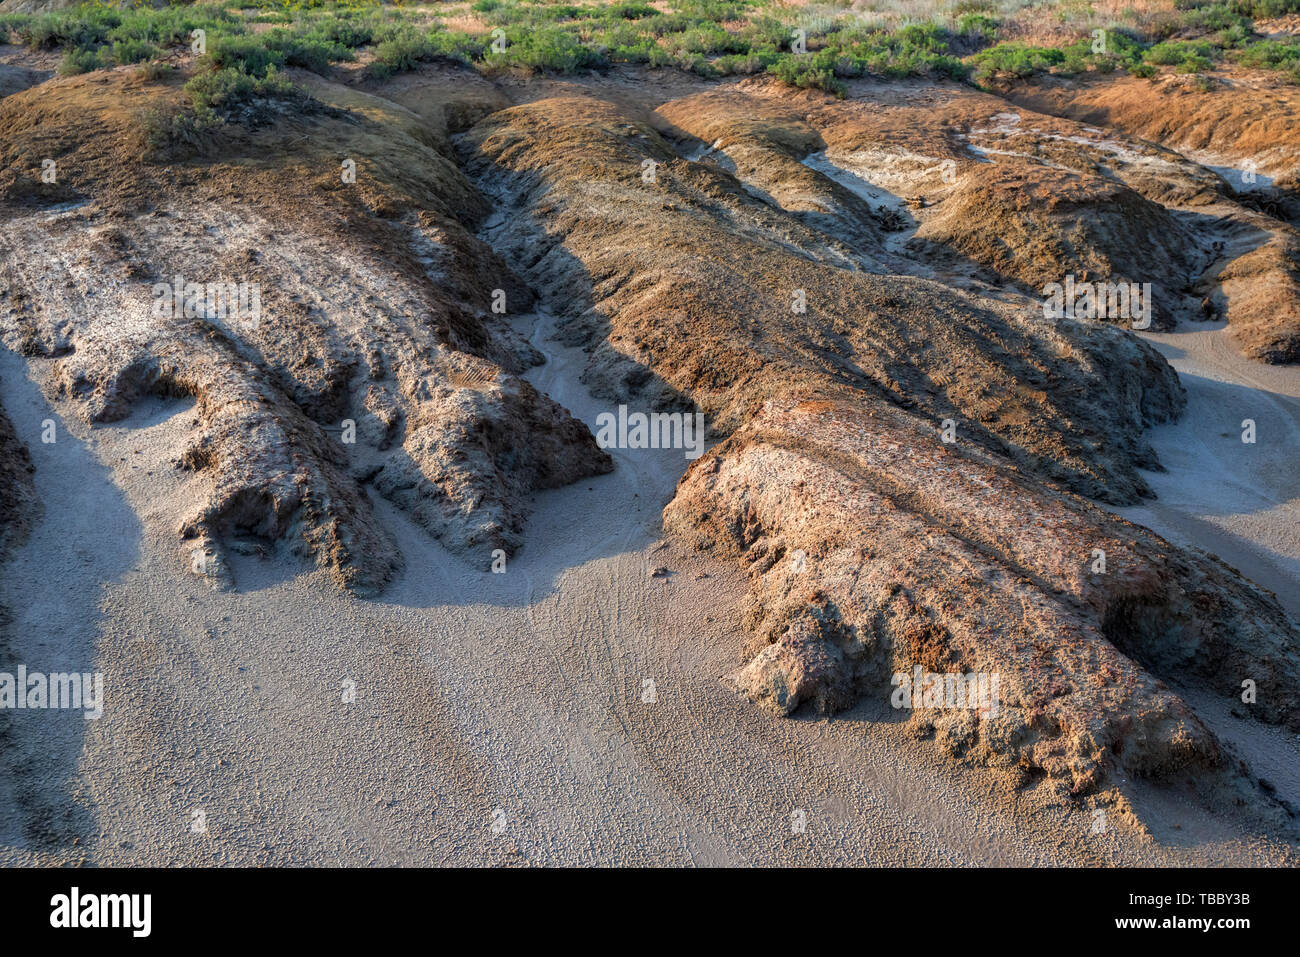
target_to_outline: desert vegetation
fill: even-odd
[[[639,2],[574,4],[541,0],[478,0],[433,6],[228,0],[147,7],[92,4],[46,13],[0,13],[0,36],[33,49],[58,49],[64,74],[154,61],[188,48],[193,30],[210,31],[212,42],[187,88],[196,111],[221,110],[286,92],[276,75],[289,65],[319,72],[334,64],[362,60],[369,75],[381,79],[439,59],[468,63],[487,73],[513,69],[564,74],[628,64],[685,69],[706,77],[768,73],[793,86],[843,93],[845,79],[866,76],[892,77],[927,76],[987,85],[1046,73],[1071,76],[1120,70],[1145,78],[1166,70],[1202,75],[1225,63],[1278,71],[1300,83],[1300,37],[1270,38],[1256,29],[1256,21],[1300,11],[1297,0],[1180,0],[1172,7],[1138,16],[1131,8],[1108,18],[1086,5],[1025,7],[982,0],[891,9],[891,4],[786,6],[766,0],[690,0],[657,6]],[[1052,28],[1051,43],[1027,41],[1047,20]]]

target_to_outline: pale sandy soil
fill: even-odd
[[[1184,324],[1176,333],[1145,333],[1179,373],[1189,397],[1188,409],[1179,422],[1154,429],[1150,436],[1166,472],[1144,474],[1159,498],[1121,512],[1172,539],[1210,550],[1260,584],[1274,591],[1292,616],[1300,617],[1300,470],[1300,368],[1266,365],[1243,359],[1230,342],[1224,323]],[[1256,442],[1243,442],[1244,421],[1255,421]]]
[[[1274,593],[1292,616],[1300,619],[1300,419],[1300,368],[1250,362],[1231,345],[1225,323],[1186,324],[1174,333],[1144,333],[1176,368],[1189,396],[1187,411],[1178,422],[1153,429],[1150,438],[1167,472],[1144,474],[1159,498],[1118,512],[1176,542],[1208,550]],[[1247,703],[1229,709],[1209,696],[1187,693],[1194,709],[1291,803],[1300,802],[1300,736],[1246,719]],[[1244,421],[1255,421],[1255,443],[1243,443]]]
[[[616,452],[616,472],[538,497],[525,548],[500,576],[477,571],[448,553],[381,500],[376,507],[401,541],[407,570],[379,600],[359,601],[331,589],[322,576],[274,559],[236,558],[237,593],[219,593],[175,573],[175,526],[190,492],[168,463],[179,452],[192,410],[186,403],[147,402],[126,422],[90,430],[50,409],[22,360],[6,351],[0,359],[3,403],[32,451],[45,514],[4,570],[0,598],[15,610],[11,658],[53,671],[55,664],[105,671],[108,697],[104,718],[88,723],[75,713],[25,713],[13,729],[0,790],[0,863],[193,864],[868,864],[1295,863],[1293,849],[1200,810],[1183,798],[1138,789],[1133,799],[1155,840],[1116,823],[1097,834],[1089,811],[1044,806],[1034,793],[1007,794],[981,772],[954,771],[928,743],[910,740],[888,710],[864,706],[830,720],[773,718],[729,691],[719,679],[738,663],[742,634],[737,608],[747,585],[733,570],[660,544],[658,514],[686,463],[681,452]],[[546,341],[546,322],[524,317],[519,326],[552,359],[531,378],[590,425],[603,408],[576,381],[585,356]],[[58,442],[39,442],[40,422],[58,420]],[[356,701],[343,703],[346,681],[356,682]],[[202,811],[207,833],[194,832],[195,811]]]

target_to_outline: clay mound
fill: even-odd
[[[1223,766],[1224,756],[1212,734],[1156,675],[1208,687],[1217,695],[1236,696],[1246,678],[1269,690],[1259,696],[1258,716],[1300,728],[1296,678],[1300,635],[1273,598],[1214,560],[1181,551],[1145,530],[1029,482],[977,450],[944,444],[931,425],[893,408],[840,401],[772,401],[747,425],[691,468],[665,512],[666,526],[701,548],[718,548],[749,563],[754,583],[752,660],[734,676],[742,691],[781,714],[806,703],[833,712],[866,695],[895,700],[950,753],[998,767],[1044,772],[1076,793],[1093,788],[1111,769],[1154,777]],[[927,673],[997,676],[999,707],[913,707],[910,697],[896,697],[897,675],[912,675],[918,666]]]
[[[738,188],[732,176],[712,165],[679,160],[643,118],[591,97],[547,100],[497,113],[477,125],[466,137],[470,166],[490,192],[521,202],[493,241],[567,321],[568,337],[593,349],[586,379],[601,396],[655,407],[681,407],[685,395],[706,412],[715,430],[731,431],[769,398],[803,388],[845,387],[917,408],[938,422],[952,417],[967,435],[1045,477],[1109,502],[1133,502],[1147,490],[1137,468],[1158,466],[1141,430],[1178,413],[1185,399],[1172,369],[1149,347],[1099,323],[1046,321],[1039,302],[979,298],[924,279],[864,272],[858,259],[843,260],[834,242]],[[664,162],[653,184],[641,181],[642,162],[648,158]]]
[[[767,96],[731,91],[714,91],[669,102],[655,112],[670,124],[667,133],[690,136],[700,143],[686,155],[699,161],[713,163],[736,176],[755,195],[810,226],[848,242],[863,256],[880,257],[883,234],[905,228],[905,222],[890,208],[872,203],[804,162],[805,158],[827,147],[820,135],[801,118],[807,112],[794,104]]]
[[[960,174],[977,165],[1016,157],[1118,180],[1157,204],[1197,205],[1217,200],[1222,183],[1218,176],[1175,152],[1147,141],[1048,114],[1011,108],[1006,100],[958,84],[922,82],[855,83],[849,100],[830,100],[809,92],[793,94],[770,81],[747,81],[739,86],[747,92],[746,110],[757,109],[750,101],[785,103],[793,98],[804,121],[819,134],[830,160],[864,172],[871,182],[915,202],[922,211],[950,193]]]
[[[1152,283],[1154,326],[1167,329],[1179,316],[1200,318],[1200,295],[1187,295],[1204,262],[1190,232],[1164,204],[1203,205],[1221,200],[1219,177],[1168,150],[1041,114],[1007,111],[1006,101],[958,87],[863,87],[851,102],[836,101],[806,93],[792,96],[769,81],[750,80],[728,89],[687,97],[661,106],[656,114],[670,122],[669,134],[687,133],[710,146],[691,155],[706,161],[720,160],[759,198],[852,245],[869,271],[926,274],[963,287],[1013,280],[1037,296],[1042,286],[1073,274],[1079,282]]]
[[[610,469],[610,462],[585,428],[517,376],[538,357],[490,308],[498,288],[514,311],[528,308],[532,295],[471,232],[486,207],[453,162],[403,125],[381,126],[382,116],[311,110],[261,130],[222,129],[217,150],[174,157],[168,170],[139,160],[143,107],[175,108],[175,89],[143,86],[123,71],[52,82],[0,102],[0,152],[8,169],[9,226],[0,241],[6,276],[0,295],[0,328],[11,346],[52,362],[56,387],[92,423],[122,418],[144,394],[194,397],[199,415],[192,441],[179,466],[206,480],[204,498],[180,525],[184,564],[220,584],[231,584],[222,548],[277,542],[333,571],[340,583],[367,595],[380,589],[401,563],[395,544],[375,518],[362,482],[368,481],[449,546],[487,567],[493,549],[519,547],[530,492]],[[37,181],[43,156],[60,156],[59,194],[46,197]],[[172,286],[200,286],[196,309],[176,309]],[[356,184],[343,183],[338,156],[356,162]]]
[[[645,109],[578,94],[502,109],[475,79],[460,100],[442,73],[384,85],[350,90],[304,76],[317,98],[255,130],[229,124],[168,148],[148,141],[146,111],[178,109],[181,78],[147,85],[127,70],[53,81],[0,100],[1,335],[49,369],[56,394],[92,423],[125,417],[144,394],[193,398],[196,416],[178,475],[201,492],[178,525],[187,567],[229,585],[225,551],[274,545],[317,562],[348,587],[372,594],[399,568],[400,554],[367,497],[371,487],[448,545],[482,562],[521,543],[530,494],[612,467],[585,427],[519,377],[538,357],[492,306],[531,310],[535,293],[559,318],[563,338],[590,351],[585,380],[600,398],[641,411],[702,408],[721,444],[688,472],[664,516],[674,534],[747,561],[754,573],[751,657],[734,678],[749,695],[784,714],[806,703],[830,712],[895,690],[893,676],[922,671],[997,676],[995,701],[931,710],[923,695],[911,719],[951,754],[1086,793],[1113,771],[1157,777],[1237,771],[1227,752],[1163,678],[1235,698],[1246,679],[1258,688],[1257,717],[1297,727],[1300,634],[1271,597],[1216,561],[1174,547],[1076,497],[1127,505],[1150,493],[1139,471],[1160,466],[1143,432],[1180,414],[1186,399],[1175,373],[1150,345],[1107,322],[1044,318],[1040,296],[971,279],[962,287],[937,280],[959,258],[1025,283],[1119,278],[1162,283],[1157,309],[1200,269],[1177,244],[1191,245],[1181,220],[1128,184],[1150,153],[1087,146],[1089,168],[1056,162],[1065,124],[1038,138],[1041,149],[983,164],[969,148],[989,127],[989,103],[947,92],[849,104],[806,93],[774,106],[761,83]],[[852,184],[853,169],[916,203],[922,238],[906,248]],[[1145,189],[1197,197],[1203,182],[1162,155]],[[168,285],[220,283],[228,298],[168,311]],[[882,133],[930,110],[938,117],[894,142]],[[1246,237],[1224,257],[1245,270],[1260,244]],[[1215,286],[1246,304],[1248,270]],[[40,182],[41,159],[59,156],[58,183]],[[260,291],[256,310],[244,312],[241,283]],[[356,183],[339,176],[342,158],[355,161]],[[906,251],[915,259],[911,275],[894,268]]]
[[[754,656],[735,678],[746,692],[784,714],[806,702],[831,711],[889,689],[890,674],[913,667],[1003,675],[1007,705],[996,717],[964,710],[922,715],[951,754],[1042,775],[1077,793],[1094,788],[1112,768],[1155,777],[1190,769],[1231,769],[1216,739],[1158,676],[1180,677],[1231,695],[1247,677],[1269,688],[1260,718],[1297,723],[1294,673],[1300,634],[1272,598],[1219,564],[1184,552],[1041,481],[1046,478],[1105,501],[1142,493],[1134,464],[1157,465],[1140,435],[1147,424],[1178,414],[1183,394],[1171,369],[1145,342],[1092,320],[1048,322],[1025,296],[985,297],[914,277],[875,274],[822,254],[808,224],[737,187],[727,170],[675,158],[644,114],[590,97],[565,97],[505,110],[481,121],[463,140],[470,170],[491,194],[512,198],[496,244],[566,319],[565,337],[592,349],[586,379],[608,400],[654,407],[698,405],[728,439],[690,470],[664,514],[667,527],[697,545],[743,556],[755,569]],[[1107,188],[1144,211],[1152,205],[1113,183]],[[664,163],[652,183],[639,175],[646,157]],[[804,290],[806,312],[791,308],[792,291]],[[1106,570],[1090,571],[1102,551]]]
[[[964,125],[963,143],[984,162],[1016,159],[1118,181],[1148,200],[1163,206],[1200,207],[1223,199],[1224,184],[1217,174],[1165,147],[1109,129],[1105,129],[1024,109],[1011,109],[1005,100],[976,101],[982,108],[972,115],[968,107],[960,122]]]
[[[1267,239],[1251,250],[1224,263],[1210,274],[1216,286],[1212,292],[1222,313],[1228,318],[1233,339],[1246,355],[1270,363],[1300,363],[1300,231],[1263,221],[1263,217],[1254,217],[1254,224],[1268,229]]]
[[[1117,129],[1179,151],[1203,162],[1240,166],[1249,160],[1256,172],[1268,177],[1284,190],[1296,190],[1300,173],[1300,90],[1275,73],[1243,71],[1208,92],[1197,87],[1186,76],[1166,75],[1150,80],[1119,76],[1094,82],[1062,81],[1046,77],[1038,84],[1019,84],[1007,93],[1008,98],[1030,109],[1094,125]]]
[[[1048,167],[1022,159],[1002,157],[994,164],[981,164],[965,172],[954,194],[923,224],[912,243],[934,243],[951,248],[1040,293],[1050,283],[1062,284],[1071,274],[1077,283],[1151,284],[1150,326],[1171,329],[1179,315],[1191,314],[1199,302],[1187,293],[1196,271],[1186,252],[1193,244],[1187,231],[1165,208],[1146,199],[1120,183],[1094,175]],[[1139,320],[1125,316],[1109,319],[1128,326]]]
[[[1019,103],[1086,122],[1109,124],[1187,153],[1221,176],[1216,203],[1202,211],[1216,219],[1199,225],[1213,240],[1214,249],[1197,286],[1206,317],[1223,316],[1230,323],[1233,339],[1246,356],[1270,363],[1294,363],[1300,355],[1300,331],[1297,327],[1297,260],[1294,224],[1300,216],[1297,176],[1300,169],[1300,142],[1296,135],[1296,90],[1266,74],[1239,74],[1209,92],[1192,89],[1176,77],[1164,77],[1153,84],[1125,78],[1077,85],[1052,81],[1014,90],[1010,95]]]

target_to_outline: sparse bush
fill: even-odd
[[[548,70],[563,73],[570,73],[585,69],[601,69],[609,66],[608,57],[581,42],[572,34],[559,28],[549,27],[509,36],[505,51],[501,53],[489,51],[485,58],[489,64],[524,66],[534,70]]]
[[[170,76],[174,71],[170,64],[156,60],[144,62],[137,71],[137,75],[148,82],[157,82]]]
[[[239,115],[240,120],[253,124],[267,119],[270,104],[277,100],[301,101],[305,96],[274,67],[269,67],[263,76],[254,76],[239,68],[228,67],[201,72],[188,81],[184,87],[196,114],[202,117]]]
[[[1240,13],[1253,19],[1258,19],[1278,17],[1293,13],[1300,12],[1300,0],[1234,0],[1232,7]]]
[[[1065,62],[1066,53],[1058,49],[1028,46],[1013,42],[1004,42],[980,52],[972,58],[975,69],[976,82],[983,83],[999,75],[1024,78],[1046,71]]]
[[[628,20],[639,20],[657,15],[659,11],[647,4],[636,2],[628,2],[613,5],[606,10],[607,14],[610,18]]]
[[[376,46],[374,59],[368,68],[370,74],[379,78],[385,78],[403,72],[408,72],[417,68],[420,63],[431,59],[437,55],[435,47],[428,37],[409,27],[403,30],[392,32]]]
[[[1264,40],[1251,46],[1237,55],[1237,62],[1246,67],[1276,70],[1290,70],[1300,66],[1300,40]]]
[[[58,66],[58,72],[62,75],[77,75],[112,65],[100,58],[98,51],[78,48],[68,50]]]
[[[808,59],[790,57],[770,66],[767,70],[786,84],[802,89],[820,89],[842,98],[846,93],[846,87],[829,68],[813,66]]]
[[[1176,65],[1176,72],[1185,74],[1200,73],[1213,68],[1213,63],[1209,58],[1195,54],[1190,54],[1183,60]]]
[[[190,110],[170,111],[159,109],[148,109],[141,115],[139,124],[147,156],[169,150],[179,145],[194,147],[200,146],[202,136],[219,125],[220,121],[213,115],[201,116]]]
[[[114,40],[111,49],[111,58],[114,63],[120,65],[129,65],[152,59],[158,56],[161,52],[154,44],[144,40],[133,39]],[[108,48],[101,48],[101,56],[103,51]]]
[[[1145,58],[1147,62],[1159,65],[1177,65],[1191,58],[1209,59],[1213,53],[1213,47],[1206,41],[1167,41],[1155,45],[1146,52]]]
[[[229,69],[239,71],[251,76],[264,76],[271,67],[279,68],[284,66],[284,54],[269,48],[260,39],[250,36],[219,36],[209,40],[205,59],[208,66],[217,71]]]

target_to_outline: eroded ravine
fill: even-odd
[[[1063,494],[1027,487],[996,459],[1013,440],[1024,467],[1124,500],[1139,494],[1146,427],[1177,410],[1177,380],[1148,352],[1111,328],[1041,328],[1014,313],[1026,297],[981,298],[913,278],[837,274],[817,257],[841,263],[840,246],[701,163],[682,164],[642,131],[667,166],[664,196],[641,189],[632,119],[612,105],[572,99],[484,118],[472,169],[477,195],[437,156],[434,186],[485,210],[478,240],[450,220],[372,224],[385,255],[364,258],[345,218],[340,249],[307,241],[287,215],[268,268],[310,269],[295,294],[327,289],[337,298],[291,332],[378,353],[344,375],[339,361],[278,366],[272,380],[207,346],[201,354],[216,378],[234,368],[293,423],[288,437],[370,494],[348,496],[342,517],[394,544],[385,591],[364,601],[340,589],[330,567],[309,570],[283,550],[230,550],[234,592],[177,574],[176,537],[212,472],[177,470],[210,397],[191,404],[93,366],[95,335],[28,359],[36,377],[71,366],[66,382],[97,403],[106,382],[125,419],[82,426],[71,398],[55,403],[60,425],[100,459],[142,528],[130,569],[89,614],[114,704],[83,748],[76,777],[95,823],[52,840],[40,853],[105,862],[1000,863],[1242,861],[1249,826],[1190,806],[1152,816],[1153,846],[1135,829],[1093,832],[1093,794],[1064,804],[1041,788],[1016,789],[946,757],[874,693],[828,721],[804,714],[782,721],[756,708],[722,681],[753,653],[754,619],[745,596],[763,584],[740,563],[661,543],[660,513],[689,464],[681,450],[613,449],[610,475],[587,450],[557,484],[543,456],[528,462],[526,482],[508,470],[514,451],[538,438],[525,427],[495,438],[486,468],[457,485],[426,487],[463,424],[546,409],[539,427],[567,453],[621,398],[638,408],[694,392],[727,432],[751,422],[762,399],[776,410],[725,452],[758,457],[742,494],[793,494],[785,519],[848,503],[841,529],[866,547],[910,522],[919,540],[979,545],[950,564],[912,567],[909,580],[919,599],[947,608],[954,573],[1010,551],[995,535],[1023,505],[1085,534],[1126,535]],[[357,383],[386,394],[384,441],[402,441],[401,415],[438,424],[414,462],[326,442]],[[1016,628],[1079,581],[1056,551],[1030,589],[992,573],[985,592],[1009,594]],[[537,162],[550,190],[510,192],[513,156],[494,154],[493,129],[521,143],[531,123],[569,152]],[[992,420],[967,460],[940,458],[926,421],[955,413]],[[497,281],[518,301],[541,295],[539,313],[516,307],[513,337],[479,312]],[[925,481],[956,470],[984,494],[997,487],[991,514],[947,506],[956,485]],[[790,317],[788,286],[833,294],[825,327]],[[846,447],[836,425],[884,431],[898,458]],[[830,390],[845,418],[808,427],[805,386]],[[572,307],[591,279],[600,282],[612,328]],[[685,497],[677,516],[724,516],[735,500]],[[467,522],[427,506],[441,492],[454,503],[490,502]],[[47,519],[34,531],[33,548],[55,551],[62,526]],[[503,574],[489,572],[489,545],[518,542]],[[48,596],[55,586],[22,572],[14,594]],[[29,444],[40,433],[34,411],[19,407],[14,421]],[[1180,565],[1161,544],[1144,539],[1139,559]],[[268,365],[295,358],[289,345],[262,337]],[[1105,446],[1070,431],[1078,418],[1112,434]],[[111,343],[120,318],[107,308],[91,332]],[[496,535],[494,466],[511,535]],[[1016,426],[1031,413],[1060,430],[1046,436]],[[962,378],[994,380],[1013,400],[974,390]],[[153,225],[162,259],[188,252]],[[1251,861],[1287,859],[1288,845],[1269,842]],[[859,522],[884,488],[887,507],[865,528]],[[509,277],[497,253],[528,278],[529,291]],[[1199,835],[1191,847],[1171,839],[1175,826]],[[526,370],[525,338],[546,362]],[[864,481],[837,502],[842,475]],[[542,194],[561,204],[546,211],[528,209]],[[591,139],[609,152],[586,166]],[[792,159],[799,184],[817,172]],[[207,831],[190,830],[194,810],[203,810]],[[376,331],[371,299],[386,307]],[[768,545],[778,565],[789,544]],[[519,385],[516,372],[556,404]]]
[[[197,582],[178,584],[168,572],[166,515],[180,499],[166,458],[189,410],[158,405],[119,426],[87,431],[73,423],[62,449],[93,448],[143,525],[143,540],[129,570],[99,613],[84,613],[108,678],[110,706],[68,771],[95,822],[35,846],[14,839],[10,852],[107,862],[268,863],[325,858],[339,863],[453,861],[750,863],[824,860],[926,863],[1059,860],[1050,836],[1027,837],[1013,818],[946,780],[939,767],[902,768],[896,751],[864,739],[861,721],[779,723],[754,710],[715,680],[733,652],[736,622],[726,607],[741,585],[727,569],[654,547],[653,510],[630,499],[671,488],[629,468],[540,498],[533,541],[502,577],[461,565],[389,506],[380,509],[403,548],[407,571],[380,602],[353,602],[334,592],[319,573],[301,574],[253,559],[239,560],[240,592],[213,592]],[[8,591],[34,607],[56,598],[66,580],[44,574],[21,558],[5,570]],[[58,513],[33,530],[33,554],[61,551],[65,535]],[[582,387],[562,371],[576,357],[557,355],[544,384],[573,397]],[[48,411],[11,400],[18,429],[27,435]],[[57,480],[108,495],[109,480],[87,482],[83,467]],[[674,567],[670,584],[646,579],[651,561]],[[806,810],[810,831],[799,838],[789,829],[792,811]],[[337,692],[345,680],[357,681],[357,701],[344,706]],[[44,635],[64,652],[80,638],[63,631]],[[42,487],[55,487],[52,461],[41,455]],[[656,702],[641,701],[645,676],[656,680]],[[188,830],[194,809],[205,814],[206,834]],[[606,517],[602,536],[578,515]],[[502,834],[492,832],[497,808],[505,814]],[[949,796],[942,814],[933,800],[936,790]]]
[[[1140,849],[1122,836],[1087,838],[1087,815],[1047,811],[1059,830],[1017,815],[1010,805],[951,773],[882,714],[853,713],[831,721],[777,721],[753,708],[716,680],[735,660],[739,628],[734,605],[744,586],[728,568],[656,546],[657,509],[685,461],[672,449],[657,467],[625,451],[615,473],[539,496],[527,546],[500,577],[461,564],[389,505],[379,509],[402,547],[406,570],[382,601],[358,602],[337,594],[319,572],[301,574],[272,562],[238,558],[239,592],[215,592],[169,573],[170,515],[184,500],[169,462],[190,411],[157,404],[118,426],[93,429],[59,421],[99,456],[143,527],[138,555],[93,622],[101,664],[109,673],[110,705],[82,752],[76,777],[95,822],[75,846],[93,862],[261,863],[326,859],[342,863],[499,862],[783,862],[1030,863],[1128,859]],[[551,342],[539,322],[532,341],[549,355],[533,380],[584,418],[601,407],[577,380],[585,355]],[[16,567],[5,570],[11,585],[37,604],[63,583]],[[62,536],[57,518],[37,525],[32,548],[58,550]],[[29,436],[46,410],[10,401],[20,434]],[[207,834],[188,830],[193,809],[205,811]],[[71,839],[40,849],[58,860],[71,852]],[[357,701],[341,704],[340,685],[356,681]],[[646,576],[659,563],[675,572],[666,581]],[[805,812],[806,832],[790,828],[794,811]],[[655,681],[655,702],[642,701],[646,677]],[[90,487],[83,469],[62,477]],[[506,825],[493,833],[498,808]]]

